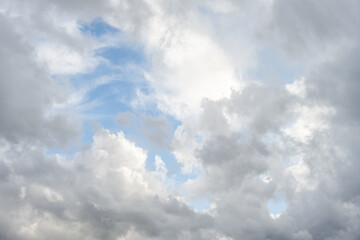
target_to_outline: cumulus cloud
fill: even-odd
[[[182,239],[185,235],[192,239],[201,239],[202,234],[212,226],[212,219],[209,215],[197,213],[175,196],[169,197],[165,192],[164,186],[156,177],[158,173],[162,173],[165,167],[161,159],[157,158],[157,169],[154,173],[145,170],[146,152],[125,138],[121,132],[115,135],[104,129],[95,134],[94,143],[75,155],[74,159],[67,159],[57,155],[51,156],[44,154],[44,149],[40,146],[9,145],[1,149],[1,168],[2,176],[1,191],[5,196],[2,200],[1,229],[2,239],[46,239],[50,238],[60,239],[65,237],[69,239],[117,239],[135,235],[145,239]]]
[[[250,239],[356,239],[360,238],[359,137],[359,36],[359,1],[325,1],[269,0],[247,1],[94,1],[39,1],[22,5],[20,1],[5,1],[0,4],[0,104],[0,239]],[[131,106],[143,105],[146,111],[160,113],[155,115],[143,113],[120,113],[115,121],[124,128],[134,125],[149,143],[149,149],[141,148],[121,132],[100,128],[93,136],[93,140],[71,154],[49,154],[50,146],[66,146],[77,137],[81,129],[76,117],[56,110],[54,106],[68,103],[73,89],[64,85],[54,74],[65,76],[92,71],[99,63],[94,54],[95,49],[116,44],[118,35],[95,39],[80,32],[79,22],[90,22],[98,17],[119,30],[128,39],[141,46],[150,64],[144,75],[148,92],[139,91]],[[255,74],[263,70],[260,52],[270,48],[290,64],[301,64],[301,73],[286,74],[286,83]],[[167,158],[155,151],[164,151],[175,156],[182,169],[181,177],[192,176],[169,188],[167,183],[174,180],[168,174]],[[189,205],[188,197],[209,200],[211,207],[200,212]],[[284,202],[286,209],[274,217],[268,201],[277,198]],[[167,119],[168,115],[180,122],[174,131]],[[155,156],[154,168],[149,167],[149,155]]]

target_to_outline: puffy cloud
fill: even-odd
[[[106,130],[100,130],[94,137],[94,143],[75,155],[74,159],[67,159],[55,154],[51,156],[44,154],[44,149],[40,146],[9,145],[2,148],[1,158],[2,180],[0,191],[5,196],[1,200],[1,231],[3,239],[47,239],[51,237],[57,239],[65,237],[71,239],[108,239],[135,238],[140,236],[144,239],[182,239],[187,236],[191,239],[202,239],[201,237],[212,224],[212,218],[208,215],[195,212],[183,202],[175,197],[169,197],[165,192],[164,186],[156,177],[158,172],[150,172],[145,169],[146,152],[126,139],[122,133],[113,134]],[[157,163],[159,173],[163,172],[165,168],[164,163],[158,158]]]
[[[2,4],[0,27],[4,34],[1,38],[0,77],[0,133],[1,137],[0,162],[0,239],[263,239],[358,239],[360,235],[359,144],[359,59],[358,1],[269,1],[254,1],[96,1],[36,1],[32,5],[20,6],[19,2]],[[185,173],[193,172],[197,175],[182,186],[194,198],[207,198],[211,203],[210,210],[196,211],[187,205],[179,190],[168,190],[166,160],[156,156],[154,172],[146,168],[147,152],[125,138],[123,133],[114,134],[106,130],[99,130],[94,137],[94,141],[72,157],[44,154],[50,142],[65,142],[75,136],[65,115],[51,112],[53,104],[65,101],[68,95],[50,76],[54,73],[73,73],[86,71],[93,66],[92,51],[102,44],[92,39],[87,39],[79,33],[75,23],[80,20],[89,21],[100,16],[143,47],[152,64],[145,75],[150,87],[150,94],[139,93],[138,103],[154,102],[163,114],[169,114],[181,121],[172,138],[171,128],[164,118],[144,117],[142,132],[156,146],[173,152]],[[284,54],[284,58],[291,63],[301,62],[305,69],[297,79],[288,79],[286,83],[274,85],[269,81],[245,82],[249,70],[261,70],[256,53],[265,47]],[[280,195],[287,208],[279,215],[273,218],[267,203]],[[122,114],[116,120],[126,127],[138,119],[130,114]],[[46,62],[48,69],[41,67],[36,60],[35,52],[42,63]],[[37,34],[47,37],[43,42],[36,38]],[[40,10],[50,10],[43,16],[39,15]],[[53,48],[68,53],[65,57]],[[114,44],[108,38],[103,44]]]
[[[358,72],[353,63],[359,46],[350,46],[351,50],[345,49],[339,58],[315,64],[302,80],[284,86],[268,87],[264,84],[249,84],[239,92],[234,92],[231,97],[204,104],[199,130],[204,132],[202,142],[192,149],[202,170],[203,175],[186,183],[186,187],[202,197],[207,196],[216,206],[213,214],[216,226],[230,237],[246,239],[357,239],[360,233],[357,224],[359,217],[359,189],[355,186],[358,179],[356,172],[360,168],[356,159],[359,127],[356,100],[357,84],[356,77]],[[266,202],[274,197],[279,191],[284,193],[287,208],[281,215],[274,219],[269,218]],[[266,175],[269,181],[261,181],[261,175]],[[214,122],[209,122],[210,117]]]

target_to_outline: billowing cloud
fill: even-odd
[[[291,239],[295,240],[340,239],[358,239],[360,235],[359,147],[360,142],[359,109],[359,5],[358,1],[299,1],[295,0],[219,1],[128,1],[124,0],[94,1],[39,1],[23,4],[19,1],[5,1],[0,4],[0,146],[0,239],[211,239],[215,240],[256,239]],[[125,47],[130,45],[138,47],[144,56],[142,63],[132,62],[130,68],[138,70],[140,79],[133,79],[121,64],[126,61],[126,50],[121,61],[103,58],[97,50]],[[86,116],[80,117],[78,104],[89,106],[88,115],[104,114],[96,133],[88,133]],[[98,20],[115,31],[102,34],[84,32],[81,26],[90,25]],[[103,100],[114,92],[119,100],[131,91],[126,107],[113,99]],[[112,79],[121,77],[120,88],[100,88]],[[205,199],[210,205],[199,210],[190,203],[194,199]],[[270,205],[271,201],[283,206],[276,212]],[[83,143],[76,142],[82,131],[84,136]],[[104,104],[91,109],[91,103]]]
[[[164,170],[164,166],[159,166],[161,160],[157,159],[158,171],[153,172],[145,170],[146,152],[125,138],[122,133],[112,134],[107,130],[100,130],[94,137],[94,143],[75,155],[74,159],[68,159],[57,155],[51,156],[45,155],[42,146],[6,145],[1,149],[1,192],[5,194],[1,201],[2,205],[1,213],[1,231],[3,239],[45,239],[52,238],[59,239],[63,238],[72,239],[120,239],[128,235],[133,235],[133,230],[141,239],[181,239],[188,235],[192,239],[199,239],[212,225],[212,218],[208,215],[195,212],[183,201],[177,196],[169,197],[165,192],[165,187],[156,176]]]

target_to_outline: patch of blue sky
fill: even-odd
[[[195,209],[199,211],[206,210],[210,209],[211,205],[211,201],[210,203],[209,199],[205,198],[199,198],[201,199],[197,199],[190,201],[190,205]]]
[[[269,212],[275,216],[279,214],[280,214],[286,210],[286,201],[284,199],[278,198],[273,198],[268,201],[268,204]]]
[[[119,66],[127,66],[131,64],[135,64],[137,65],[141,64],[144,68],[147,62],[145,56],[141,50],[135,47],[131,46],[113,46],[111,47],[107,47],[101,48],[96,50],[95,53],[96,56],[100,56],[110,61],[112,65]]]
[[[101,58],[105,61],[100,61],[100,63],[95,69],[88,73],[76,74],[69,76],[70,81],[71,80],[73,87],[77,88],[81,88],[88,85],[92,82],[105,77],[111,78],[115,80],[129,81],[136,82],[145,82],[143,77],[143,73],[149,68],[149,64],[144,54],[141,49],[136,48],[132,46],[123,45],[121,46],[116,46],[97,49],[94,53],[95,57]]]
[[[86,101],[99,101],[99,105],[96,106],[89,111],[94,111],[93,113],[105,114],[108,113],[112,114],[120,111],[127,111],[131,107],[127,105],[135,95],[135,89],[137,85],[133,82],[129,81],[112,81],[105,84],[100,85],[89,92],[87,96],[88,100]]]
[[[100,57],[107,60],[101,62],[93,71],[83,74],[76,74],[68,77],[73,87],[80,92],[87,92],[81,104],[86,107],[86,113],[92,116],[97,116],[104,119],[116,116],[117,113],[131,110],[130,102],[136,96],[136,92],[139,88],[144,92],[149,92],[147,83],[144,78],[143,73],[148,65],[144,55],[140,49],[129,46],[115,46],[113,47],[102,48],[95,51],[95,56]]]
[[[144,92],[149,92],[147,83],[144,78],[143,72],[146,62],[140,49],[130,47],[125,50],[126,46],[116,46],[114,52],[111,56],[107,53],[112,51],[111,47],[103,51],[99,51],[95,53],[99,56],[104,53],[104,58],[108,58],[108,62],[103,62],[90,72],[70,75],[65,77],[68,78],[74,91],[84,95],[81,100],[75,108],[75,110],[82,115],[84,120],[83,125],[83,137],[82,142],[83,144],[92,142],[94,121],[106,128],[113,130],[118,130],[114,120],[119,112],[132,111],[131,100],[136,97],[136,92],[139,88]],[[69,151],[67,150],[54,148],[47,151],[48,155],[57,153],[69,155]],[[125,64],[127,58],[132,65],[135,65],[139,68],[129,67]],[[117,59],[122,59],[123,64],[120,68]],[[58,78],[60,79],[64,78],[64,75],[55,76],[54,79]]]
[[[283,158],[283,163],[286,168],[287,168],[298,165],[299,164],[301,164],[302,158],[300,155],[297,155],[293,154],[295,155],[290,155]]]
[[[154,171],[155,169],[154,161],[156,155],[160,156],[161,158],[164,162],[168,171],[167,173],[167,177],[173,180],[174,180],[175,187],[181,187],[186,181],[197,178],[199,174],[195,172],[187,173],[183,173],[181,170],[182,165],[178,162],[172,152],[168,151],[155,151],[150,148],[147,151],[148,156],[148,160],[146,165],[146,169],[150,171]]]
[[[176,160],[174,155],[169,151],[163,151],[165,150],[159,151],[154,151],[150,149],[147,153],[148,155],[148,160],[146,168],[150,171],[154,171],[155,169],[155,157],[156,155],[160,157],[165,162],[167,170],[167,175],[170,179],[171,178],[175,179],[177,174],[180,167],[180,165]]]
[[[280,52],[275,49],[271,48],[262,48],[257,51],[257,67],[247,72],[247,79],[258,81],[266,83],[277,84],[287,84],[292,82],[296,79],[300,78],[304,73],[305,66],[303,63],[291,61],[285,56]]]
[[[79,24],[79,29],[84,35],[89,34],[96,37],[100,37],[105,35],[112,34],[119,32],[120,31],[116,28],[110,25],[104,21],[100,18],[97,18],[90,22],[91,23],[81,22]]]
[[[96,122],[100,124],[105,128],[109,129],[113,131],[120,131],[120,126],[116,122],[116,118],[119,112],[132,112],[134,111],[131,105],[131,101],[136,95],[136,90],[137,84],[129,81],[114,81],[107,84],[101,85],[89,92],[86,102],[95,102],[94,106],[82,113],[89,118],[83,123],[87,124]],[[83,142],[90,142],[93,140],[88,138],[92,134],[84,134]],[[88,128],[87,131],[92,130]]]

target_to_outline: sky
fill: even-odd
[[[94,240],[256,240],[344,240],[360,239],[360,79],[360,2],[356,0],[133,0],[35,0],[31,1],[2,0],[0,7],[0,240],[45,240],[49,239]]]

